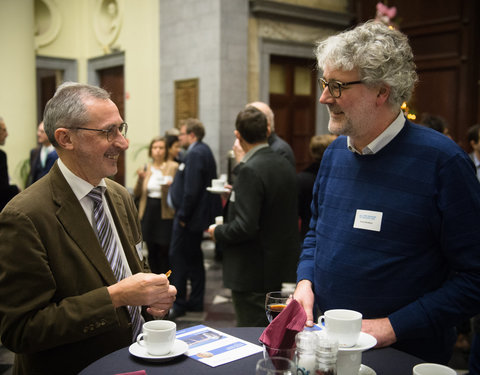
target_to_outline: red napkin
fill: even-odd
[[[125,373],[121,373],[115,375],[147,375],[145,370],[141,370],[137,371]]]
[[[307,318],[306,314],[303,308],[296,300],[292,300],[286,307],[265,329],[259,339],[262,343],[271,348],[284,349],[289,349],[294,347],[296,334],[304,329]],[[275,353],[268,353],[271,355]]]

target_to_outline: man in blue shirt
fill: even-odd
[[[314,304],[323,311],[335,308],[353,309],[363,313],[362,330],[377,339],[377,347],[393,346],[430,362],[448,363],[455,340],[455,324],[480,312],[480,189],[471,160],[452,140],[433,130],[409,122],[402,116],[401,103],[409,100],[417,79],[412,51],[404,34],[375,22],[369,22],[327,39],[317,46],[316,55],[322,76],[319,80],[322,91],[320,102],[327,105],[330,114],[329,131],[340,136],[325,152],[313,191],[312,217],[297,270],[297,285],[294,296],[303,306],[307,314],[307,325],[312,325]]]

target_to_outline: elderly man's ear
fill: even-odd
[[[65,128],[57,128],[55,132],[55,138],[60,147],[64,149],[69,150],[73,149],[73,144],[70,135],[70,130]]]

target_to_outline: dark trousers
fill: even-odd
[[[468,375],[480,375],[480,314],[472,318],[473,334],[473,340],[471,346],[469,364],[469,371]]]
[[[173,307],[179,312],[192,311],[202,311],[203,307],[205,290],[205,270],[203,260],[203,253],[201,249],[201,244],[203,232],[191,231],[184,227],[180,226],[177,217],[174,221],[169,257],[172,273],[170,283],[176,287],[177,291],[176,300]],[[187,299],[187,282],[189,279],[191,283],[191,293]]]
[[[265,327],[269,324],[266,316],[265,303],[266,293],[254,292],[241,292],[232,290],[232,300],[235,311],[237,323],[237,327]]]
[[[169,270],[169,245],[163,245],[152,242],[147,242],[148,254],[148,260],[151,271],[156,274],[165,273]]]

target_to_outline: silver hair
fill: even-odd
[[[110,94],[105,90],[95,86],[73,82],[65,82],[58,87],[53,97],[47,103],[45,108],[43,121],[45,133],[47,134],[49,140],[54,147],[59,147],[55,139],[55,131],[59,128],[74,128],[83,126],[89,122],[89,116],[88,111],[84,103],[85,99],[90,98],[94,98],[106,100],[110,98]]]
[[[360,79],[367,85],[373,87],[385,84],[390,87],[390,95],[387,102],[394,108],[399,108],[402,103],[410,99],[414,86],[418,79],[415,69],[414,57],[406,35],[381,23],[373,21],[369,21],[351,30],[343,32],[318,43],[315,52],[319,68],[322,72],[327,65],[331,69],[349,71],[357,69],[360,75]]]

